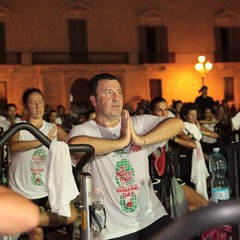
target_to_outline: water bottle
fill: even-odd
[[[93,209],[92,216],[92,220],[93,238],[95,240],[105,240],[105,231],[106,225],[105,227],[106,218],[104,206],[104,197],[100,189],[98,187],[93,194],[92,199],[92,205]]]
[[[104,197],[100,189],[98,187],[93,194],[92,203],[95,210],[102,210],[104,205]]]
[[[211,186],[212,198],[211,197],[212,202],[218,203],[218,202],[223,200],[227,200],[230,198],[229,187],[228,182],[225,176],[227,165],[225,157],[220,153],[219,148],[215,148],[213,149],[213,153],[211,156],[209,160],[209,167],[212,174]]]

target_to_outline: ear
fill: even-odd
[[[90,100],[93,106],[96,107],[97,103],[96,105],[96,97],[93,95],[91,95],[90,98]]]

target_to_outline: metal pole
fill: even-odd
[[[92,237],[91,234],[90,208],[92,204],[92,186],[91,175],[88,173],[82,173],[81,176],[81,234],[82,240],[91,240]]]
[[[204,86],[204,77],[206,76],[203,75],[201,76],[202,80],[202,86]]]

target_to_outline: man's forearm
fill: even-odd
[[[162,122],[157,126],[149,132],[144,135],[144,139],[147,145],[153,144],[167,140],[171,138],[176,135],[183,130],[184,126],[183,121],[177,118],[168,118]]]
[[[129,144],[123,139],[105,139],[93,137],[83,136],[76,136],[78,137],[74,137],[68,140],[68,144],[88,144],[94,147],[95,151],[95,155],[101,155],[108,154],[108,153],[122,149]]]

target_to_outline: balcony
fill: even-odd
[[[0,65],[17,65],[21,64],[21,53],[19,52],[0,52]]]
[[[139,62],[140,64],[155,63],[175,63],[175,54],[174,52],[158,53],[152,52],[154,53],[147,52],[145,53],[139,53]]]
[[[227,52],[215,52],[214,55],[214,61],[215,63],[220,62],[240,62],[240,51],[229,52],[229,51]]]
[[[116,52],[92,52],[86,53],[56,52],[36,52],[32,53],[10,52],[0,52],[0,65],[14,65],[19,64],[31,66],[29,65],[60,64],[143,64],[171,63],[175,63],[175,52],[159,53],[138,53]]]
[[[33,64],[128,64],[129,62],[129,54],[127,53],[100,53],[96,52],[86,53],[78,52],[80,53],[59,52],[37,52],[32,54],[32,60]]]

